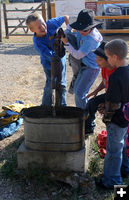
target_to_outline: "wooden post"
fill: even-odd
[[[51,2],[51,18],[55,18],[56,16],[55,6],[55,2]]]
[[[46,20],[46,4],[45,1],[42,5],[42,16],[45,22]]]
[[[50,0],[47,0],[47,11],[48,19],[52,18],[51,17],[51,9]]]
[[[2,42],[2,30],[1,17],[1,3],[0,5],[0,42]]]
[[[4,2],[3,6],[4,16],[5,28],[6,38],[8,39],[9,38],[8,33],[8,24],[7,19],[6,8],[6,4]]]

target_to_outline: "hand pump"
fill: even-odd
[[[55,53],[52,59],[51,66],[51,79],[52,95],[52,100],[53,112],[53,116],[56,116],[55,107],[56,106],[60,106],[61,104],[61,86],[62,70],[62,64],[61,59],[65,54],[65,50],[62,40],[61,42],[61,37],[65,37],[65,36],[64,32],[62,28],[61,28],[55,33],[54,38],[55,38],[54,45],[54,53]]]

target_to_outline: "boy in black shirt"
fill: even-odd
[[[123,151],[125,142],[125,139],[127,131],[128,122],[124,117],[122,110],[123,104],[129,102],[129,67],[126,62],[126,57],[128,52],[128,48],[126,42],[120,39],[116,39],[109,42],[105,45],[105,53],[108,59],[109,64],[113,67],[112,68],[116,67],[117,69],[110,75],[109,80],[109,85],[106,93],[105,108],[104,112],[103,121],[106,125],[107,133],[107,143],[106,147],[107,153],[105,157],[104,164],[104,173],[103,178],[97,183],[103,187],[108,188],[113,188],[115,184],[116,185],[120,185],[122,184],[122,180],[121,173],[128,174],[129,174],[129,167],[124,159],[124,155],[125,151]]]

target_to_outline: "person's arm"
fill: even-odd
[[[121,107],[121,90],[118,78],[116,76],[112,76],[112,73],[109,78],[109,85],[106,93],[105,102],[105,108],[104,112],[103,121],[105,123],[110,123],[114,114],[115,114],[116,110],[120,109]]]
[[[64,21],[67,26],[69,23],[69,16],[67,15],[64,16]]]
[[[104,112],[103,121],[105,123],[110,123],[114,114],[115,114],[116,110],[120,109],[121,107],[121,103],[120,102],[118,103],[113,103],[109,101],[105,101],[105,108]]]
[[[85,55],[82,51],[78,50],[75,49],[68,41],[68,40],[67,36],[63,37],[61,39],[64,44],[65,49],[75,58],[79,60],[83,58]]]
[[[94,99],[100,90],[101,91],[103,88],[104,90],[104,85],[103,80],[98,87],[92,92],[87,95],[86,98],[88,98],[92,96],[94,96]]]

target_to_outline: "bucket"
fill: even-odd
[[[72,107],[54,107],[56,115],[57,116],[53,115],[53,107],[39,106],[35,106],[37,107],[32,107],[25,109],[22,110],[22,115],[24,119],[24,127],[25,143],[26,147],[33,150],[52,151],[77,151],[83,148],[84,146],[85,139],[84,120],[85,120],[83,112],[80,108]]]

